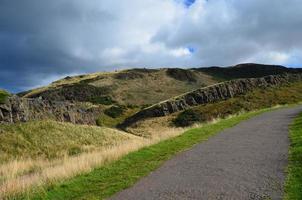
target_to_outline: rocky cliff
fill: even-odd
[[[228,99],[240,95],[245,94],[255,89],[260,88],[264,89],[268,87],[272,87],[287,84],[291,82],[302,81],[302,74],[283,74],[281,75],[272,75],[259,78],[239,79],[221,83],[210,86],[192,91],[171,99],[162,102],[147,108],[139,112],[125,120],[120,126],[121,128],[125,128],[141,120],[153,117],[159,117],[168,115],[176,112],[181,111],[193,106],[215,102]]]
[[[43,100],[40,98],[31,99],[29,98],[21,98],[16,96],[12,96],[7,99],[4,104],[0,104],[0,123],[8,123],[25,122],[33,120],[51,119],[62,122],[69,122],[77,124],[85,124],[96,125],[96,116],[102,111],[97,107],[89,106],[84,103],[75,103],[59,101]]]

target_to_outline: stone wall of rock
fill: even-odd
[[[154,117],[159,117],[164,116],[190,108],[190,107],[219,101],[224,100],[240,95],[245,94],[257,88],[262,88],[264,89],[268,87],[278,86],[290,83],[291,82],[302,81],[302,74],[283,74],[281,75],[275,75],[267,76],[260,78],[239,79],[225,82],[199,89],[189,92],[177,97],[170,99],[147,108],[139,112],[125,120],[120,126],[121,128],[125,128],[141,120]]]
[[[13,96],[8,98],[4,104],[0,104],[0,123],[8,123],[25,122],[33,120],[37,120],[50,119],[62,122],[70,122],[76,124],[85,124],[96,125],[96,118],[101,111],[98,107],[89,106],[84,103],[73,103],[65,101],[59,101],[43,100],[40,98],[30,99],[32,98],[21,98],[17,96]]]

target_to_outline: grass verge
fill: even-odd
[[[264,109],[259,111],[241,114],[241,115],[219,121],[217,123],[207,124],[201,127],[190,129],[181,135],[174,138],[163,141],[151,146],[143,148],[135,152],[133,152],[123,157],[117,161],[96,169],[89,173],[83,174],[62,182],[54,184],[36,192],[36,193],[21,197],[21,199],[54,199],[58,200],[63,199],[102,199],[109,197],[115,193],[131,186],[142,177],[147,175],[152,171],[159,167],[163,162],[169,159],[176,154],[190,148],[194,145],[203,141],[225,129],[235,126],[242,121],[269,110],[270,109]]]
[[[288,200],[301,199],[302,199],[302,112],[294,121],[292,125],[290,127],[290,136],[291,144],[289,152],[289,158],[288,175],[285,187],[285,195],[284,199]]]

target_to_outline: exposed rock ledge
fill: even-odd
[[[264,88],[286,84],[291,82],[300,81],[302,80],[302,74],[283,74],[281,75],[275,75],[267,76],[260,78],[239,79],[221,83],[210,86],[192,91],[171,99],[162,102],[152,106],[140,111],[134,115],[126,119],[120,126],[120,128],[125,128],[132,125],[141,120],[153,117],[159,117],[164,116],[180,111],[184,110],[192,106],[200,105],[219,101],[228,99],[239,95],[244,94],[257,88]]]
[[[17,96],[13,96],[8,98],[5,104],[0,104],[0,123],[8,123],[25,122],[33,120],[51,119],[62,122],[69,122],[77,124],[85,124],[96,125],[96,116],[100,113],[100,109],[97,107],[88,106],[87,104],[83,103],[75,103],[59,101],[54,101],[44,100],[37,98],[33,99],[27,98],[21,98]]]

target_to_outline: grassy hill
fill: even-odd
[[[222,81],[240,78],[254,78],[261,77],[269,75],[273,75],[285,73],[301,73],[302,69],[296,68],[288,68],[283,66],[277,65],[267,65],[261,64],[247,63],[245,64],[239,64],[234,66],[228,67],[214,67],[196,68],[195,70],[205,73],[211,76],[217,80]]]
[[[25,97],[33,97],[33,98],[41,96],[46,99],[61,100],[89,101],[90,102],[109,105],[113,103],[127,105],[144,105],[153,104],[163,100],[180,94],[197,88],[212,84],[216,82],[211,77],[201,72],[195,70],[173,69],[131,69],[122,71],[103,73],[97,73],[64,78],[54,82],[48,86],[21,93],[18,95]]]
[[[20,93],[19,96],[35,98],[41,96],[46,99],[57,100],[63,100],[86,101],[98,104],[112,105],[113,104],[144,106],[154,104],[189,91],[213,84],[221,81],[240,78],[252,78],[285,73],[291,73],[302,72],[301,69],[287,68],[282,66],[272,65],[250,64],[240,64],[232,67],[215,67],[187,69],[173,68],[151,69],[133,69],[111,72],[103,72],[64,78],[54,82],[47,86]]]

